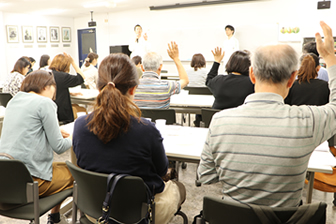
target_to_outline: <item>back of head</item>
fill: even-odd
[[[48,66],[48,62],[50,58],[50,56],[45,54],[41,56],[39,64],[39,67],[42,68],[46,66]]]
[[[37,61],[32,57],[29,57],[29,61],[32,63]]]
[[[98,54],[92,52],[88,54],[86,59],[85,60],[85,67],[89,67],[92,62],[96,59],[98,59]]]
[[[318,65],[319,67],[319,59],[315,54],[311,53],[307,54],[305,54],[300,58],[301,62],[301,65],[298,72],[298,79],[299,83],[303,82],[307,82],[309,83],[311,79],[315,79],[318,75],[317,70]]]
[[[304,53],[312,53],[318,56],[316,57],[319,57],[319,54],[317,50],[316,43],[315,41],[312,41],[307,43],[303,46],[302,51]]]
[[[253,61],[252,65],[255,76],[259,81],[271,83],[276,84],[282,83],[289,80],[291,74],[297,70],[298,63],[298,59],[297,54],[291,46],[287,45],[269,45],[263,46],[258,48],[254,54]]]
[[[32,72],[26,76],[21,85],[20,91],[26,92],[30,92],[32,91],[36,93],[41,93],[44,88],[48,86],[54,86],[56,89],[56,84],[53,75],[49,72],[42,70],[39,70]]]
[[[20,57],[22,58],[18,59],[14,66],[13,70],[10,72],[20,72],[18,73],[23,74],[23,69],[27,67],[28,65],[30,69],[31,64],[30,63],[30,62],[27,57]]]
[[[57,54],[53,59],[49,67],[49,69],[61,72],[66,72],[67,74],[70,70],[70,59],[63,54]]]
[[[101,91],[97,97],[96,104],[93,112],[90,117],[91,119],[89,123],[89,130],[95,134],[105,144],[111,140],[118,137],[122,133],[127,131],[129,127],[131,117],[139,118],[141,113],[139,108],[134,104],[129,94],[130,89],[137,86],[139,81],[137,71],[134,64],[127,55],[120,53],[116,54],[111,54],[105,58],[100,64],[98,72],[98,77],[97,88]]]
[[[235,73],[239,73],[242,75],[248,76],[249,74],[249,68],[251,65],[250,52],[246,51],[239,51],[241,50],[234,52],[229,59],[227,63],[225,68],[227,73],[229,74],[235,72]]]
[[[152,71],[156,72],[160,67],[160,66],[162,63],[162,59],[161,55],[156,54],[158,53],[152,52],[150,52],[146,54],[145,55],[143,58],[143,66],[145,71]]]
[[[139,56],[135,56],[131,59],[135,65],[142,64],[142,58]]]
[[[199,69],[197,68],[202,68],[206,66],[206,62],[204,56],[201,54],[194,54],[192,58],[191,64],[190,64],[194,69],[196,71]]]

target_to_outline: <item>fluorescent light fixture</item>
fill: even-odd
[[[116,7],[116,3],[113,1],[102,1],[100,2],[91,3],[85,4],[82,6],[85,8],[90,8],[105,7],[112,8]]]
[[[149,6],[150,10],[161,10],[179,8],[188,7],[203,6],[217,4],[232,3],[237,2],[241,2],[256,1],[254,0],[224,0],[206,1],[206,0],[201,2],[187,3],[178,3],[171,5],[153,6]]]
[[[38,11],[33,12],[30,14],[43,15],[55,15],[60,14],[68,10],[65,9],[51,8],[50,9],[46,9]]]

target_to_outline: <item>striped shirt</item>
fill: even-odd
[[[222,182],[224,196],[239,202],[277,207],[288,206],[297,206],[300,201],[306,172],[310,156],[316,146],[328,139],[336,133],[336,66],[332,66],[328,70],[330,77],[329,83],[331,91],[330,103],[323,106],[291,106],[284,104],[284,100],[280,95],[273,93],[256,93],[248,96],[242,106],[235,108],[221,111],[214,116],[212,120],[202,154],[198,174],[202,183]]]
[[[135,104],[140,108],[161,109],[168,109],[170,105],[170,99],[171,95],[180,93],[181,86],[179,81],[172,81],[160,80],[160,77],[154,72],[149,72],[147,71],[143,73],[142,78],[140,78],[138,87],[137,87],[134,99]]]

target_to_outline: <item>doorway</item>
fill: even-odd
[[[81,67],[85,60],[85,59],[90,52],[92,52],[97,53],[96,42],[96,30],[95,28],[92,28],[88,29],[82,29],[77,31],[78,33],[78,39],[79,59],[79,67]]]

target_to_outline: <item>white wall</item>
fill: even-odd
[[[278,43],[277,31],[279,23],[295,24],[301,27],[301,33],[303,37],[314,36],[315,32],[320,30],[319,25],[319,20],[324,20],[336,30],[336,20],[334,20],[335,9],[317,10],[317,1],[308,0],[264,0],[244,3],[236,3],[199,7],[186,8],[156,11],[150,11],[148,8],[129,11],[117,12],[105,14],[95,14],[94,19],[97,23],[97,52],[100,56],[100,60],[109,54],[109,45],[127,45],[134,36],[133,29],[134,25],[139,23],[143,26],[144,32],[147,32],[150,40],[156,51],[163,55],[163,58],[167,58],[166,52],[167,42],[166,38],[168,35],[170,39],[184,37],[179,43],[181,54],[185,56],[200,52],[199,48],[204,51],[203,53],[208,61],[212,61],[210,50],[217,46],[221,46],[225,37],[224,28],[226,24],[231,24],[235,26],[237,31],[236,36],[240,41],[240,48],[253,51],[261,44],[272,42]],[[87,28],[88,17],[75,18],[74,23],[75,29]],[[171,72],[176,72],[172,62],[165,62],[164,69],[167,69]],[[291,42],[287,44],[290,44],[300,53],[302,44],[299,42]],[[183,62],[187,68],[190,62]],[[190,36],[187,36],[188,30],[190,31]]]
[[[54,26],[59,27],[61,33],[61,27],[70,27],[72,32],[72,38],[74,37],[73,33],[75,32],[74,27],[74,19],[67,17],[41,16],[36,16],[29,14],[5,13],[0,12],[0,24],[3,28],[3,34],[0,38],[0,47],[4,50],[0,54],[0,79],[1,81],[5,80],[7,75],[13,68],[15,63],[21,56],[25,56],[32,57],[36,60],[36,64],[33,68],[34,70],[39,68],[39,64],[40,56],[44,54],[48,54],[52,58],[59,53],[66,52],[75,57],[77,57],[78,52],[76,50],[77,40],[73,39],[70,43],[68,42],[63,43],[60,36],[60,42],[56,43],[50,43],[49,28],[50,26]],[[7,43],[6,30],[6,25],[17,25],[19,29],[19,43]],[[22,26],[33,26],[34,38],[34,43],[22,43]],[[46,26],[48,31],[47,30],[47,35],[48,43],[37,43],[36,38],[36,26]],[[63,47],[63,44],[70,44],[70,47]],[[51,44],[58,44],[58,47],[52,47]],[[41,45],[46,47],[40,47]]]

